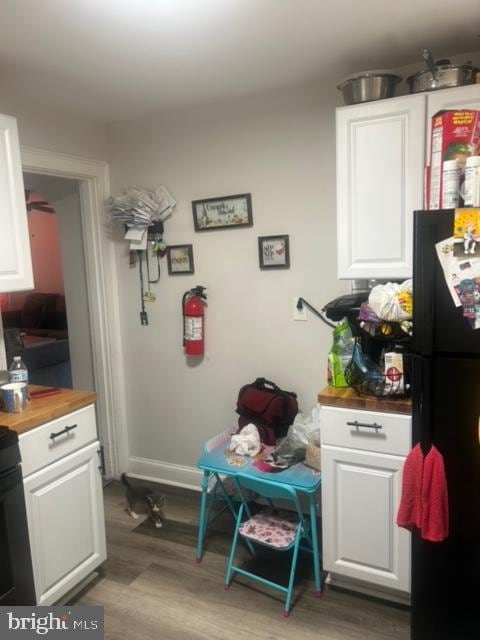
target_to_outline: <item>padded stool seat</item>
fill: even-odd
[[[251,518],[247,520],[239,527],[239,534],[252,540],[277,549],[285,549],[291,546],[294,542],[299,524],[296,514],[285,510],[275,509],[267,509],[258,513]]]

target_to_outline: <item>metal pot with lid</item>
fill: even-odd
[[[424,49],[423,53],[423,57],[427,65],[427,68],[407,78],[407,82],[410,89],[410,93],[416,93],[466,85],[475,83],[478,69],[472,65],[471,61],[468,61],[464,64],[451,64],[450,60],[444,59],[434,62],[433,57],[429,49]]]

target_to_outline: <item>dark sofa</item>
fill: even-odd
[[[24,305],[22,309],[2,312],[3,325],[5,329],[19,329],[21,333],[29,335],[49,337],[59,339],[64,338],[68,338],[68,332],[65,301],[65,297],[59,294],[43,293],[38,293],[34,292],[26,297]]]
[[[64,296],[58,294],[38,293],[28,294],[22,309],[2,312],[7,362],[9,367],[15,355],[21,356],[29,372],[29,381],[34,384],[67,388],[72,386],[68,331]]]

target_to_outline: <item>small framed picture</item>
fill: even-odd
[[[177,245],[167,246],[167,263],[169,275],[180,275],[193,274],[194,272],[193,248],[191,244],[185,245]]]
[[[289,244],[289,235],[276,235],[274,236],[264,236],[258,237],[259,265],[261,269],[269,269],[288,268],[290,267]]]
[[[253,225],[251,194],[239,194],[231,196],[218,197],[201,200],[192,201],[193,217],[195,231],[201,231],[230,228],[243,227],[248,227]]]

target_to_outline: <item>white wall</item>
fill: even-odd
[[[72,378],[74,388],[84,390],[95,390],[94,372],[91,342],[87,286],[81,220],[81,210],[78,184],[72,181],[74,188],[71,193],[51,201],[59,217],[66,305],[71,360]]]
[[[309,412],[326,380],[326,358],[331,339],[330,330],[310,314],[307,322],[293,322],[293,297],[301,295],[318,307],[346,290],[347,285],[336,280],[335,201],[335,108],[338,98],[336,90],[324,91],[320,87],[266,95],[199,109],[110,125],[112,193],[128,185],[166,185],[178,200],[177,212],[166,224],[165,240],[170,244],[193,243],[196,272],[193,276],[168,276],[164,260],[161,283],[151,286],[157,296],[156,304],[148,304],[150,326],[142,327],[139,320],[139,271],[129,268],[126,243],[118,241],[118,262],[126,375],[131,471],[178,480],[189,477],[168,463],[194,466],[204,440],[236,420],[234,409],[239,386],[263,375],[283,387],[298,392],[301,409]],[[251,191],[253,203],[254,228],[194,233],[190,201],[196,199]],[[205,359],[196,363],[187,362],[182,350],[181,298],[184,291],[199,283],[208,288]],[[287,270],[259,271],[256,237],[269,234],[290,234],[291,269]],[[141,458],[167,464],[149,464]]]
[[[66,305],[73,386],[81,390],[95,390],[91,343],[87,286],[81,220],[81,210],[78,181],[35,174],[25,174],[24,179],[26,185],[42,194],[56,211],[59,224],[62,266]]]
[[[41,94],[33,100],[31,95],[26,97],[15,85],[3,83],[0,93],[0,112],[17,117],[18,124],[20,144],[24,146],[36,147],[42,149],[101,160],[108,160],[106,127],[103,123],[95,122],[69,114],[62,110],[45,106]],[[44,89],[48,93],[48,86]]]
[[[26,95],[13,83],[2,78],[2,84],[0,92],[0,113],[11,115],[17,118],[19,133],[20,145],[34,147],[46,150],[100,160],[108,160],[107,133],[106,127],[103,123],[95,122],[81,118],[43,104],[42,94],[33,99],[31,95]],[[3,330],[0,326],[0,369],[5,367],[5,354],[3,334]],[[48,86],[44,89],[48,93]]]

